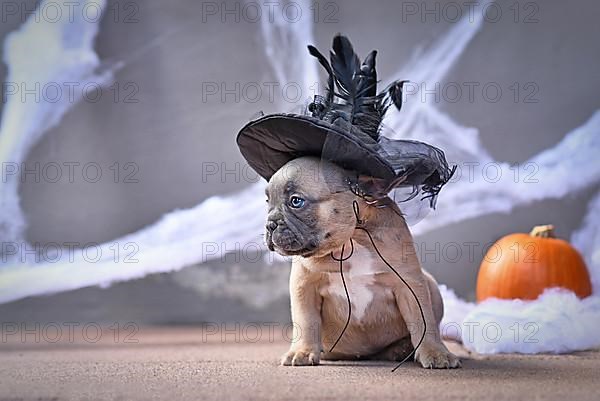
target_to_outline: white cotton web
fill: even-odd
[[[588,205],[588,212],[585,217],[581,228],[572,234],[571,244],[581,252],[588,267],[594,293],[600,295],[600,191]]]
[[[230,197],[211,197],[193,208],[171,212],[163,216],[159,221],[144,229],[99,245],[92,251],[92,255],[99,254],[100,258],[86,257],[84,252],[69,252],[65,249],[59,261],[44,260],[37,262],[30,258],[4,264],[0,272],[0,304],[33,295],[47,294],[97,285],[105,285],[115,282],[140,278],[149,274],[174,271],[189,266],[221,258],[225,251],[243,251],[247,248],[254,250],[260,248],[267,250],[262,238],[265,217],[264,182],[259,182]],[[115,248],[126,251],[115,257]],[[223,218],[238,224],[224,224]]]
[[[600,164],[596,160],[600,150],[600,111],[596,111],[583,125],[566,134],[564,138],[552,148],[543,151],[521,164],[512,166],[507,163],[496,161],[481,162],[467,166],[460,164],[450,184],[442,189],[442,196],[431,216],[415,227],[414,234],[420,234],[450,224],[492,213],[507,213],[517,207],[545,199],[560,199],[566,195],[580,191],[600,183]],[[448,134],[458,138],[455,132],[448,130]],[[453,205],[462,205],[458,209]]]
[[[93,48],[93,43],[99,27],[96,22],[86,19],[85,13],[77,12],[70,14],[68,4],[45,0],[39,4],[36,10],[19,29],[9,34],[5,37],[3,59],[8,68],[5,85],[7,90],[17,83],[23,88],[30,90],[37,87],[44,88],[48,85],[59,85],[64,93],[71,93],[68,84],[78,83],[78,88],[82,88],[89,83],[104,84],[110,80],[110,72],[99,74],[95,71],[101,63]],[[0,125],[0,162],[3,174],[0,184],[0,239],[4,242],[23,242],[25,226],[25,220],[18,195],[19,174],[8,174],[7,166],[11,165],[19,167],[24,160],[30,148],[41,138],[44,133],[57,124],[66,112],[81,99],[81,90],[73,90],[74,98],[67,96],[60,96],[56,102],[49,96],[27,96],[23,99],[19,93],[4,93],[6,100],[4,104]],[[56,7],[60,16],[57,20],[50,20],[40,15],[42,9],[50,3]],[[104,0],[86,0],[82,4],[78,4],[79,8],[101,9],[105,4]],[[3,262],[9,258],[0,251]]]
[[[296,22],[291,22],[286,18],[285,13],[275,12],[267,18],[260,18],[260,27],[266,56],[271,62],[271,66],[281,87],[291,83],[298,84],[302,92],[298,99],[298,103],[304,102],[315,94],[314,88],[318,87],[319,79],[316,63],[306,50],[307,43],[312,43],[313,36],[311,19],[303,17]],[[308,0],[302,0],[295,2],[285,0],[284,8],[291,4],[295,4],[302,10],[308,10],[312,7]],[[298,104],[287,102],[288,108],[298,108]]]
[[[463,323],[465,316],[475,307],[475,303],[468,302],[458,297],[454,291],[445,285],[442,284],[438,286],[443,299],[444,307],[444,315],[440,326],[442,338],[458,341],[462,341]]]
[[[600,322],[600,297],[596,295],[581,300],[572,292],[559,289],[547,289],[536,301],[506,300],[490,299],[474,307],[472,311],[466,315],[462,323],[462,342],[469,349],[484,354],[499,353],[561,353],[600,347],[600,338],[597,334],[598,322]]]

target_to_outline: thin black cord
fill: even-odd
[[[426,333],[427,327],[424,312],[420,302],[416,294],[412,288],[405,280],[385,259],[377,248],[371,235],[367,230],[361,227],[356,227],[366,232],[370,240],[378,255],[384,262],[394,273],[408,288],[416,301],[420,311],[421,316],[423,321],[424,327],[423,333],[417,345],[410,354],[405,357],[392,371],[393,372],[396,370],[404,363],[415,354],[417,350],[422,343],[424,339]]]
[[[366,228],[358,226],[363,223],[359,216],[359,207],[358,203],[355,199],[353,202],[353,209],[357,224],[356,228],[365,231],[371,243],[379,257],[408,288],[416,301],[423,321],[424,329],[421,337],[417,345],[413,349],[391,372],[394,372],[403,364],[412,357],[413,357],[423,341],[427,330],[427,324],[422,306],[416,294],[412,288],[408,283],[383,256],[377,247],[369,231]],[[354,251],[353,243],[351,238],[352,251],[348,257],[344,258],[343,255],[345,244],[342,247],[341,254],[339,259],[333,256],[333,252],[330,254],[333,259],[340,262],[340,274],[348,302],[349,310],[348,317],[345,325],[337,340],[331,348],[329,352],[331,352],[340,340],[347,328],[349,324],[351,316],[351,302],[343,274],[343,261],[348,260],[352,255]]]
[[[348,303],[348,314],[346,323],[342,331],[333,345],[328,352],[332,352],[333,350],[340,340],[345,332],[350,322],[352,311],[352,307],[350,298],[343,272],[343,261],[347,260],[353,255],[354,249],[353,241],[354,240],[350,239],[351,251],[349,255],[344,259],[344,254],[345,244],[342,245],[341,253],[339,259],[334,256],[332,251],[330,255],[333,260],[339,261],[341,278]]]

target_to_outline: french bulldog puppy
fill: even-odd
[[[293,325],[293,340],[289,351],[282,356],[281,364],[288,366],[318,365],[321,360],[359,359],[402,360],[416,347],[423,334],[423,318],[413,295],[408,288],[391,270],[378,255],[365,231],[357,228],[362,227],[368,230],[381,254],[413,289],[422,307],[427,329],[424,338],[415,355],[415,359],[425,368],[460,368],[460,360],[448,350],[441,340],[439,326],[443,313],[443,302],[435,280],[420,267],[409,230],[395,203],[389,198],[383,201],[385,208],[371,205],[351,191],[348,182],[357,175],[318,158],[302,157],[291,161],[272,176],[267,187],[268,217],[266,225],[266,240],[268,248],[282,255],[293,256],[290,284],[291,309]],[[345,326],[348,314],[348,305],[340,273],[340,258],[344,259],[342,267],[351,302],[351,317],[348,327],[334,349],[329,351]],[[358,202],[358,221],[353,208],[353,200]]]

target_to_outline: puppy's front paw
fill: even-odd
[[[445,369],[460,368],[461,364],[460,359],[447,350],[445,346],[441,344],[428,345],[422,344],[416,352],[416,359],[424,368],[435,369]]]
[[[281,361],[281,365],[288,366],[308,366],[319,365],[320,361],[320,353],[309,350],[290,350],[282,356]]]

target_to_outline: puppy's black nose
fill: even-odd
[[[271,220],[267,222],[266,227],[267,230],[272,233],[277,227],[278,225],[276,221],[273,221]]]

